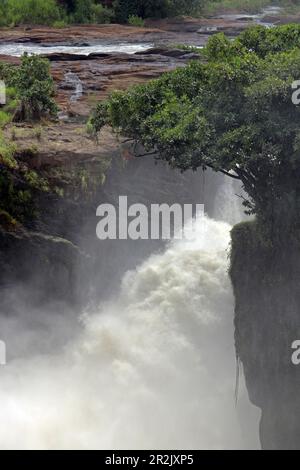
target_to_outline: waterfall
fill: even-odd
[[[231,179],[227,177],[223,177],[222,182],[218,187],[215,198],[214,203],[214,209],[213,214],[215,219],[218,220],[224,221],[233,225],[245,219],[244,208],[242,202],[242,197],[241,197],[244,193],[240,183],[235,180]]]
[[[111,301],[100,306],[97,312],[87,312],[82,315],[82,332],[65,349],[62,353],[16,360],[0,371],[0,391],[1,411],[0,448],[5,449],[17,448],[52,449],[110,449],[238,449],[254,447],[258,444],[240,426],[239,409],[235,405],[235,364],[233,330],[233,298],[228,275],[228,247],[230,239],[230,225],[223,221],[218,222],[205,217],[197,221],[196,234],[194,240],[178,240],[171,242],[163,253],[154,254],[134,270],[125,274],[119,291]],[[243,414],[252,419],[252,410],[242,389]]]
[[[78,75],[70,71],[65,74],[65,80],[66,84],[72,87],[74,91],[70,98],[71,103],[72,102],[76,102],[82,97],[83,93],[83,86],[82,82],[78,76]]]

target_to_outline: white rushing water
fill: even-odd
[[[235,406],[235,365],[233,331],[233,297],[227,271],[230,225],[205,218],[198,221],[195,240],[178,240],[171,243],[164,253],[153,255],[135,270],[126,274],[116,297],[92,314],[82,315],[83,330],[79,337],[66,347],[64,353],[13,361],[0,370],[0,447],[4,449],[17,448],[52,449],[56,448],[145,449],[235,449],[257,446],[251,432],[247,435],[241,427],[239,412],[243,415],[247,428],[252,418],[257,424],[243,388],[241,394],[242,410]]]
[[[45,45],[30,43],[0,43],[0,55],[6,55],[18,57],[22,56],[25,53],[31,54],[46,55],[54,53],[60,53],[80,55],[85,55],[87,56],[93,53],[116,53],[114,52],[133,54],[137,52],[142,52],[154,46],[150,43],[136,43],[122,42],[120,43],[106,43],[90,45],[62,45],[58,44],[56,45]]]

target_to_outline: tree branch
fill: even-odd
[[[122,145],[126,143],[133,142],[135,142],[135,139],[129,138],[119,143],[123,144]]]
[[[143,154],[135,155],[136,158],[140,158],[144,157],[157,155],[157,152],[155,151],[153,152],[151,152]]]
[[[220,172],[225,175],[237,180],[240,180],[240,177],[231,173],[228,172],[224,170],[217,170]]]
[[[214,170],[214,171],[221,172],[221,173],[234,179],[240,180],[240,177],[224,170],[220,169],[216,170],[212,165],[206,164],[204,165],[206,166]]]

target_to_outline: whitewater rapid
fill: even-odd
[[[233,330],[233,298],[227,270],[231,225],[204,217],[198,221],[194,240],[177,240],[172,242],[163,253],[153,255],[137,268],[124,276],[119,292],[114,299],[100,307],[97,312],[82,314],[82,332],[62,353],[16,360],[0,370],[0,448],[5,449],[213,449],[247,448],[249,444],[242,430],[234,396],[235,382],[235,364]]]
[[[86,44],[80,45],[72,44],[66,45],[62,44],[46,44],[24,43],[5,42],[0,44],[0,55],[4,55],[20,57],[25,53],[29,54],[46,55],[63,53],[61,54],[83,55],[87,56],[91,54],[108,53],[124,53],[133,54],[137,52],[142,52],[153,47],[152,43],[115,42],[113,43],[105,42],[93,44]]]

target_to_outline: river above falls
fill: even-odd
[[[247,27],[256,24],[271,27],[280,22],[281,7],[266,7],[258,14],[233,13],[229,12],[210,18],[201,18],[197,19],[185,18],[180,22],[165,21],[161,23],[154,23],[138,33],[120,25],[117,31],[115,25],[102,25],[87,29],[76,26],[60,32],[54,29],[31,28],[27,30],[13,30],[8,34],[0,36],[0,55],[17,57],[21,57],[24,53],[41,55],[64,54],[83,56],[87,57],[92,54],[101,54],[122,53],[133,54],[149,50],[156,45],[172,45],[180,43],[200,47],[205,45],[211,34],[223,32],[230,37],[235,37]],[[61,43],[61,37],[66,39]]]
[[[54,44],[48,45],[42,44],[9,42],[9,43],[0,43],[0,55],[5,55],[10,56],[21,57],[24,53],[42,55],[48,55],[54,53],[60,53],[76,55],[85,55],[87,56],[94,53],[124,53],[133,54],[137,52],[142,52],[153,47],[152,43],[113,42],[110,43],[106,42],[95,44],[70,45]]]

